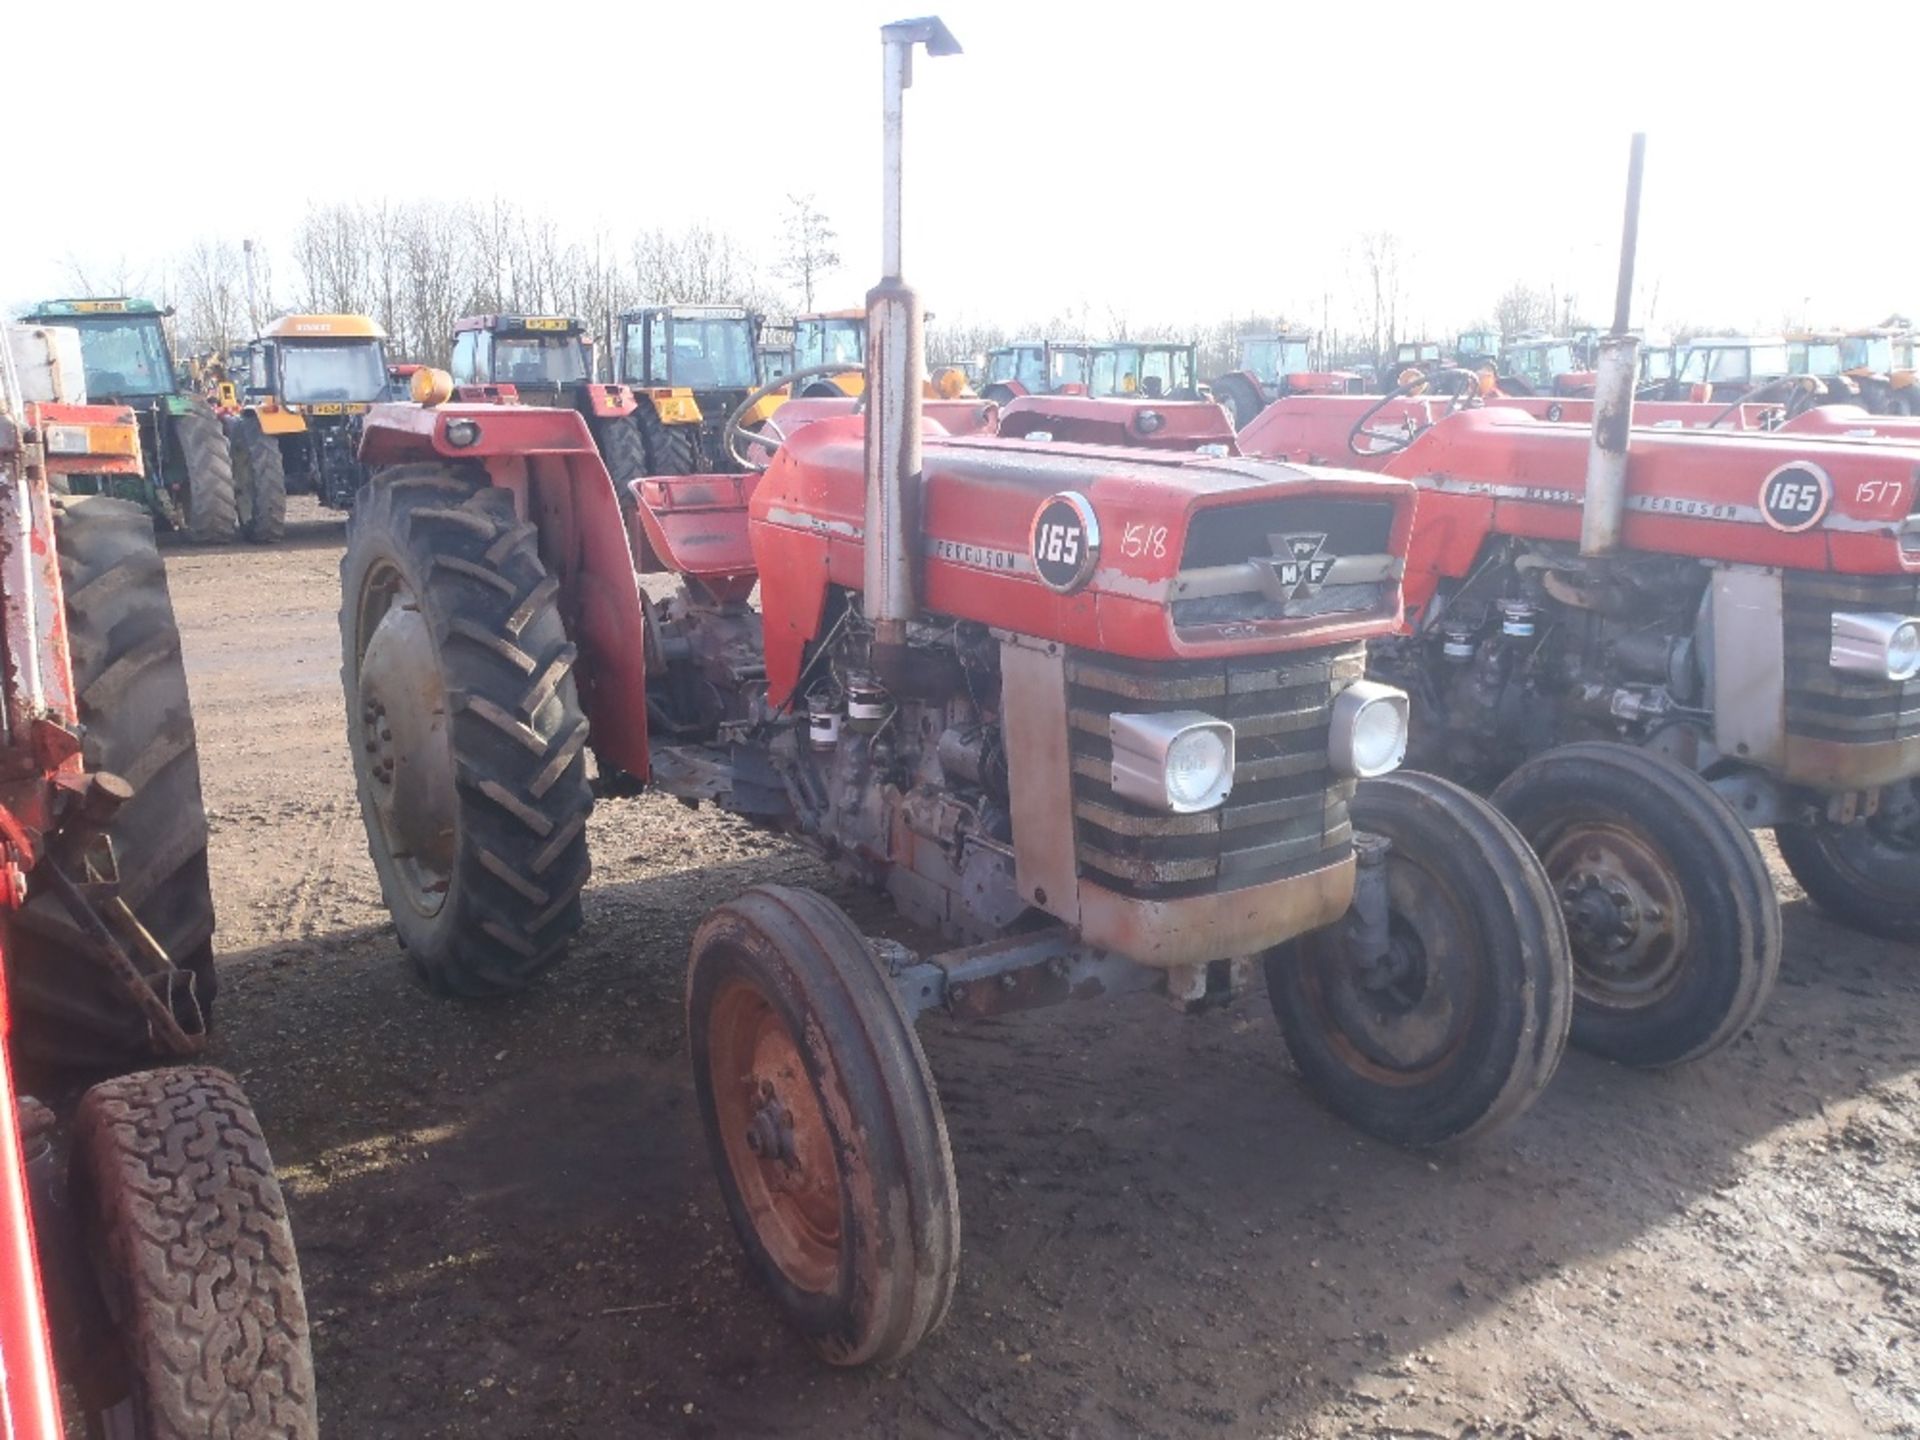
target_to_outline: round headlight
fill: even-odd
[[[1886,652],[1887,670],[1889,680],[1904,681],[1920,673],[1920,622],[1908,620],[1898,626],[1889,639]]]
[[[1139,412],[1136,418],[1136,429],[1140,434],[1149,435],[1156,433],[1163,428],[1166,423],[1164,413],[1149,409]]]
[[[1212,728],[1196,728],[1185,732],[1173,741],[1166,753],[1166,785],[1169,798],[1176,808],[1183,810],[1205,808],[1218,801],[1231,781],[1229,750],[1221,733]]]
[[[1363,706],[1355,720],[1352,735],[1352,752],[1355,770],[1360,777],[1376,776],[1397,768],[1404,757],[1407,740],[1407,731],[1401,708],[1390,701],[1374,701]]]

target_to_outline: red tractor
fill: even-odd
[[[886,895],[925,944],[872,940],[826,895],[772,884],[717,901],[693,941],[686,994],[694,1088],[725,1203],[749,1258],[794,1323],[833,1364],[897,1361],[939,1324],[953,1298],[959,1251],[958,1191],[939,1098],[913,1023],[935,1009],[963,1018],[1151,987],[1190,1007],[1243,993],[1261,973],[1305,1086],[1356,1125],[1399,1142],[1435,1145],[1482,1133],[1521,1112],[1556,1068],[1572,1003],[1567,935],[1543,871],[1512,826],[1458,786],[1397,770],[1406,697],[1362,676],[1367,641],[1393,632],[1414,490],[1402,481],[1278,465],[947,433],[941,413],[969,423],[992,410],[978,401],[923,402],[920,306],[899,277],[899,107],[913,48],[959,49],[932,18],[883,27],[889,167],[884,281],[870,293],[865,395],[749,438],[765,470],[637,482],[631,524],[576,412],[465,404],[382,407],[365,432],[375,480],[356,513],[343,566],[342,642],[349,736],[373,861],[406,954],[431,986],[493,996],[525,986],[578,929],[588,868],[589,747],[603,794],[649,786],[795,836],[849,879]],[[670,601],[643,601],[635,566],[679,581]]]
[[[126,408],[29,399],[10,346],[0,342],[0,634],[6,658],[0,701],[0,1147],[0,1435],[7,1440],[56,1440],[63,1432],[57,1378],[95,1434],[161,1440],[250,1435],[308,1438],[317,1434],[307,1320],[285,1207],[256,1119],[234,1080],[197,1062],[213,995],[206,828],[178,638],[151,522],[142,508],[104,495],[54,495],[60,474],[142,474],[135,414]],[[62,1117],[20,1092],[20,1068],[155,1062],[175,1062],[93,1084]]]
[[[1725,1040],[1752,1012],[1771,977],[1779,937],[1770,885],[1745,827],[1772,827],[1789,866],[1816,902],[1851,925],[1895,938],[1920,939],[1920,495],[1920,439],[1859,435],[1816,410],[1773,433],[1618,427],[1627,482],[1617,507],[1592,502],[1587,481],[1590,435],[1505,405],[1402,396],[1378,400],[1315,397],[1274,406],[1239,438],[1248,453],[1306,463],[1349,463],[1414,481],[1423,491],[1406,580],[1407,624],[1400,638],[1374,646],[1369,673],[1405,686],[1414,698],[1414,756],[1494,796],[1540,850],[1568,912],[1582,984],[1573,1037],[1620,1060],[1657,1065],[1687,1058]],[[1581,543],[1583,517],[1617,517],[1618,541],[1601,549]]]
[[[1360,393],[1366,388],[1362,377],[1356,372],[1314,368],[1317,336],[1307,332],[1241,336],[1240,367],[1211,381],[1212,396],[1226,408],[1236,429],[1241,428],[1275,399],[1291,395]]]

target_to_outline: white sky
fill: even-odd
[[[1086,307],[1097,329],[1111,310],[1140,325],[1282,309],[1316,324],[1325,294],[1340,325],[1357,232],[1391,228],[1413,254],[1405,330],[1451,331],[1483,314],[1512,281],[1575,293],[1595,320],[1610,308],[1629,131],[1650,131],[1637,323],[1778,327],[1786,317],[1866,325],[1895,310],[1920,315],[1920,147],[1913,79],[1920,5],[1639,5],[1093,4],[948,0],[940,12],[968,53],[919,65],[908,103],[907,272],[939,317],[1023,323]],[[854,304],[878,273],[879,23],[914,13],[915,0],[705,4],[259,4],[190,18],[173,5],[107,0],[72,7],[28,0],[36,23],[0,78],[11,118],[60,116],[18,149],[0,219],[0,303],[71,291],[74,264],[133,275],[199,239],[255,237],[275,253],[281,293],[294,274],[286,243],[307,204],[376,197],[466,199],[501,194],[584,230],[714,223],[771,258],[784,194],[811,190],[839,230],[846,265],[819,300]],[[70,136],[79,158],[63,180],[50,136]]]

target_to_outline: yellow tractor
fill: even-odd
[[[257,338],[233,354],[229,368],[236,404],[226,417],[242,531],[250,539],[269,543],[283,537],[287,492],[312,492],[329,508],[348,509],[366,474],[358,458],[360,432],[368,409],[388,395],[389,380],[382,327],[366,316],[343,314],[293,314],[274,321]]]

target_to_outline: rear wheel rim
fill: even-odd
[[[1480,956],[1485,944],[1468,906],[1453,894],[1444,878],[1395,850],[1386,862],[1390,922],[1387,954],[1367,964],[1356,961],[1342,944],[1329,957],[1315,961],[1307,992],[1315,1019],[1350,1070],[1378,1084],[1411,1088],[1430,1082],[1455,1064],[1472,1035],[1484,984]]]
[[[762,1248],[786,1280],[803,1293],[820,1294],[833,1290],[840,1273],[844,1234],[844,1208],[840,1170],[832,1133],[792,1031],[760,990],[742,981],[729,981],[714,998],[708,1021],[709,1074],[721,1142],[732,1179]]]
[[[444,907],[458,857],[457,797],[450,708],[430,626],[410,586],[394,567],[380,565],[368,577],[362,592],[360,649],[355,702],[356,761],[366,780],[378,836],[409,905],[430,919]]]
[[[1612,1010],[1639,1010],[1657,1003],[1673,992],[1685,972],[1691,919],[1673,862],[1650,839],[1631,827],[1611,821],[1579,819],[1559,830],[1540,855],[1563,910],[1574,960],[1576,995],[1584,1003]]]

